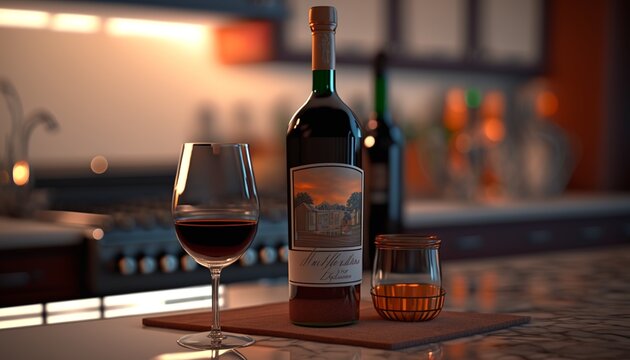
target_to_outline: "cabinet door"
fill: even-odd
[[[429,70],[481,71],[490,74],[526,76],[539,73],[545,60],[543,37],[546,31],[545,4],[543,0],[339,0],[334,2],[339,14],[339,25],[336,39],[339,62],[355,64],[370,64],[373,56],[380,49],[387,49],[390,53],[393,65]],[[310,6],[331,4],[330,0],[286,1],[288,16],[284,22],[279,54],[285,59],[303,61],[310,59],[311,34],[308,28],[308,10]]]
[[[454,61],[460,60],[464,56],[465,48],[466,12],[467,8],[465,0],[404,0],[401,4],[399,15],[401,23],[401,44],[402,52],[408,57],[424,59],[444,59]]]
[[[482,0],[479,5],[479,38],[480,56],[482,61],[492,63],[508,63],[516,65],[533,65],[541,61],[543,26],[543,5],[542,0]]]
[[[386,43],[387,32],[385,11],[387,6],[387,1],[377,0],[339,0],[334,2],[338,15],[338,25],[336,37],[336,51],[341,56],[363,56],[370,57]],[[287,1],[286,5],[289,14],[284,27],[285,46],[287,51],[302,54],[311,52],[311,33],[308,26],[308,12],[310,7],[321,5],[331,5],[331,1],[301,1]]]
[[[43,248],[7,249],[0,251],[0,307],[70,299],[76,298],[82,295],[87,277],[83,262],[85,257],[85,251],[82,245]]]

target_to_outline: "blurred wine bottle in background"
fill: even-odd
[[[374,109],[367,124],[364,142],[368,163],[368,169],[367,180],[369,204],[368,246],[369,250],[368,266],[372,263],[375,252],[375,246],[374,242],[376,235],[387,233],[397,233],[402,231],[403,166],[404,146],[403,134],[392,119],[389,109],[388,96],[387,56],[385,52],[379,52],[375,58],[374,65]]]

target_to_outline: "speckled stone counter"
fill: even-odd
[[[490,333],[396,351],[390,351],[259,336],[255,345],[240,350],[240,357],[230,354],[220,358],[275,359],[528,359],[630,359],[630,245],[619,246],[469,261],[447,261],[442,264],[447,293],[446,308],[450,310],[513,313],[531,316],[532,321],[528,324]],[[141,316],[4,330],[0,332],[0,346],[2,358],[25,359],[44,357],[48,359],[195,359],[208,358],[210,354],[205,352],[192,353],[176,345],[176,339],[186,332],[142,327]],[[268,294],[284,297],[286,284],[270,285],[257,284],[231,293],[228,286],[228,298],[235,299],[227,306],[236,307],[236,298],[247,297],[252,304],[254,294],[264,294],[264,302],[271,302],[283,299],[270,299]],[[367,281],[363,294],[369,296]]]
[[[488,335],[443,344],[443,350],[448,357],[504,358],[510,354],[515,358],[538,359],[562,358],[573,359],[617,359],[630,358],[630,248],[626,246],[600,250],[596,249],[539,255],[458,265],[447,271],[451,295],[448,307],[486,312],[509,312],[532,316],[531,324],[501,331]],[[454,287],[466,284],[467,292],[460,295]]]
[[[446,308],[450,310],[513,313],[531,316],[533,320],[528,324],[494,332],[396,352],[335,346],[284,339],[260,338],[259,344],[289,351],[292,359],[318,359],[326,353],[326,358],[371,359],[397,359],[613,359],[630,358],[630,245],[603,249],[595,248],[506,258],[469,261],[444,262],[442,266],[447,290]]]

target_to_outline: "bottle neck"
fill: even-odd
[[[375,110],[377,118],[384,118],[388,111],[387,90],[387,78],[383,75],[378,75],[375,80],[374,98]]]
[[[317,96],[327,96],[335,93],[335,37],[334,26],[330,25],[324,25],[316,26],[312,25],[312,78],[313,82],[312,91]]]
[[[387,78],[385,74],[380,74],[376,76],[374,87],[374,109],[373,118],[378,122],[382,122],[389,126],[393,124],[389,111],[388,99]]]
[[[384,122],[388,125],[391,125],[392,121],[390,118],[388,102],[388,83],[387,60],[388,58],[386,52],[381,51],[375,56],[374,63],[374,110],[373,117],[379,122]]]
[[[335,69],[321,70],[315,70],[315,68],[312,72],[312,92],[317,96],[326,96],[335,93]]]

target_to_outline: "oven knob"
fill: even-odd
[[[288,256],[289,252],[288,245],[282,245],[278,247],[278,254],[281,262],[286,263],[288,262]]]
[[[190,256],[186,254],[181,256],[180,261],[181,268],[185,271],[190,272],[190,271],[194,271],[197,267],[198,265],[194,259]]]
[[[160,259],[160,267],[162,272],[167,273],[171,273],[177,270],[178,266],[178,262],[177,258],[173,255],[169,254],[165,254],[167,255],[163,255]]]
[[[269,264],[273,264],[277,260],[278,256],[277,250],[269,246],[265,246],[259,249],[259,256],[262,264],[269,265]]]
[[[118,269],[121,274],[126,275],[131,275],[136,273],[137,269],[137,262],[134,258],[126,256],[124,256],[118,260]]]
[[[139,261],[139,268],[141,273],[144,274],[149,274],[154,273],[157,269],[157,264],[156,259],[150,256],[143,256]]]
[[[258,255],[257,255],[255,250],[254,250],[250,248],[245,251],[245,253],[240,257],[239,261],[241,265],[245,267],[254,265],[257,261]]]

